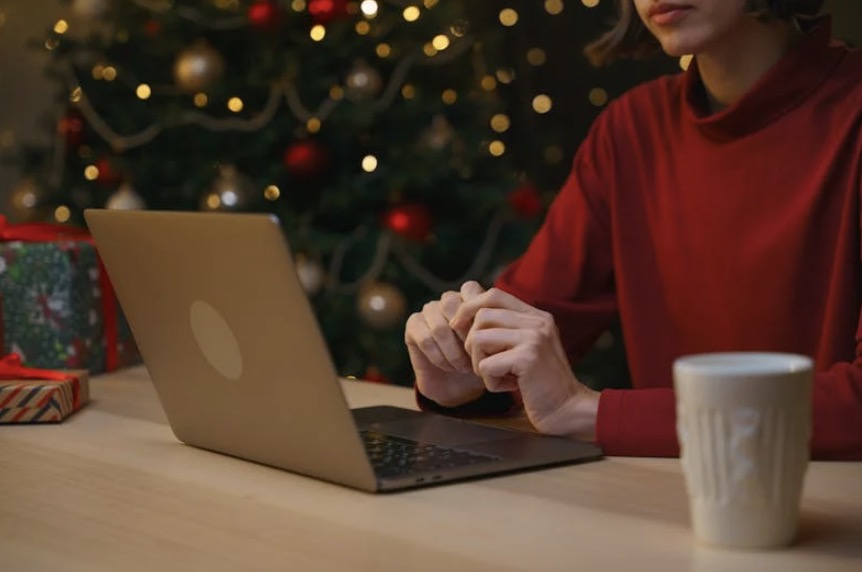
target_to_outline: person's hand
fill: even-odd
[[[599,393],[581,384],[575,376],[562,346],[553,317],[548,313],[537,309],[501,290],[494,288],[465,300],[449,322],[456,332],[469,328],[464,347],[470,355],[473,371],[481,378],[484,388],[492,392],[520,390],[526,415],[535,428],[542,433],[594,440]]]
[[[450,321],[464,301],[483,293],[484,289],[476,282],[467,282],[461,287],[460,292],[445,292],[440,299],[426,303],[421,312],[414,313],[406,320],[405,339],[416,380],[416,387],[422,395],[444,407],[455,407],[473,401],[485,393],[485,387],[482,381],[474,372],[472,362],[464,347],[464,343],[470,328],[470,322],[455,330],[450,325]]]

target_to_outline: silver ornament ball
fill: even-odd
[[[221,55],[206,42],[201,41],[181,52],[177,57],[174,64],[173,73],[175,81],[180,89],[189,93],[197,93],[207,89],[220,79],[224,71],[224,61]]]
[[[383,330],[392,328],[401,325],[405,319],[407,304],[405,296],[398,288],[391,284],[383,282],[376,282],[364,286],[360,291],[357,300],[357,310],[363,322],[375,329]]]

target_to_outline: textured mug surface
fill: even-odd
[[[675,361],[673,370],[677,409],[677,429],[694,533],[698,539],[710,545],[734,548],[775,548],[791,543],[796,535],[802,489],[809,459],[813,373],[812,361],[805,356],[777,353],[736,352],[685,356]]]

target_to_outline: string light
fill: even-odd
[[[96,180],[99,176],[100,173],[98,168],[94,165],[87,165],[84,170],[84,176],[87,180],[92,181]]]
[[[592,104],[598,107],[603,106],[607,103],[609,97],[607,93],[604,89],[596,87],[590,90],[589,95],[589,99]]]
[[[309,119],[306,123],[306,128],[309,133],[316,133],[320,131],[322,124],[319,118],[314,117]]]
[[[54,26],[53,30],[56,34],[63,35],[68,31],[69,27],[68,22],[62,19],[56,22]]]
[[[496,77],[499,82],[505,85],[511,83],[514,79],[514,73],[512,70],[500,69],[496,71]]]
[[[331,99],[336,101],[340,100],[344,97],[345,93],[344,88],[338,85],[333,85],[329,91],[329,95]]]
[[[311,28],[309,33],[312,40],[318,42],[322,41],[325,37],[326,33],[325,27],[319,24],[317,24]]]
[[[204,93],[201,92],[194,95],[193,101],[195,106],[199,108],[205,107],[208,103],[208,96]]]
[[[498,140],[493,140],[489,145],[489,152],[492,156],[499,157],[503,155],[506,151],[506,147],[503,142]]]
[[[151,97],[152,91],[149,85],[145,84],[140,84],[136,89],[136,94],[138,98],[142,100],[146,100]]]
[[[534,97],[532,104],[534,111],[540,114],[544,114],[549,112],[552,107],[552,101],[549,95],[541,94]]]
[[[510,119],[507,115],[503,114],[496,114],[491,118],[490,125],[492,130],[498,133],[503,133],[510,129],[511,123]]]
[[[551,15],[557,15],[563,12],[564,8],[563,0],[545,0],[544,7],[547,13]]]
[[[449,47],[450,43],[449,38],[445,35],[440,34],[434,37],[431,43],[438,51],[442,51]]]
[[[494,91],[497,86],[497,81],[494,76],[490,75],[485,75],[482,79],[480,83],[481,87],[486,91]]]
[[[54,213],[54,217],[57,222],[64,223],[68,221],[71,217],[71,213],[70,208],[64,205],[60,205],[55,209]]]
[[[75,86],[70,93],[70,101],[73,103],[78,103],[81,99],[83,92],[80,86]]]
[[[432,57],[436,55],[437,55],[438,51],[431,42],[427,43],[423,46],[423,53],[428,57]]]
[[[360,9],[364,16],[370,19],[376,17],[379,9],[378,3],[374,0],[363,0],[360,5]]]
[[[381,43],[376,46],[376,54],[381,58],[388,58],[391,54],[392,49],[390,45],[385,43]]]
[[[402,15],[405,21],[409,22],[413,22],[417,21],[420,17],[421,13],[420,9],[416,6],[408,6],[403,10]]]
[[[362,159],[361,166],[364,171],[369,173],[373,172],[377,169],[378,165],[378,160],[375,156],[371,155],[367,155]]]
[[[431,9],[432,8],[438,4],[438,0],[424,0],[424,5],[427,9]]]
[[[588,8],[594,8],[594,7],[598,6],[600,0],[581,0],[583,5]]]
[[[228,109],[233,112],[237,113],[243,110],[244,104],[242,100],[238,97],[234,96],[229,99],[227,105]]]
[[[458,96],[456,91],[452,89],[446,89],[442,94],[442,98],[443,102],[450,105],[456,103]]]
[[[503,26],[511,27],[517,24],[519,17],[518,13],[514,9],[508,8],[504,8],[499,14],[499,20]]]
[[[291,8],[296,12],[303,12],[306,8],[306,4],[305,0],[293,0],[291,4]]]
[[[358,35],[367,35],[371,31],[371,27],[368,22],[363,20],[356,23],[355,30]]]
[[[415,97],[415,87],[410,84],[406,84],[402,86],[401,93],[403,98],[408,100]]]
[[[534,66],[538,66],[543,65],[546,61],[546,54],[544,50],[540,48],[531,48],[527,53],[527,62]]]

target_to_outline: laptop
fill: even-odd
[[[369,492],[393,491],[602,458],[600,449],[593,444],[483,425],[428,412],[385,406],[350,409],[327,346],[310,303],[297,275],[291,253],[277,217],[261,214],[137,211],[90,209],[84,215],[175,437],[182,443]]]

